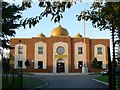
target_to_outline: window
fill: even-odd
[[[78,68],[82,68],[83,64],[83,61],[78,61]]]
[[[102,69],[102,61],[98,61],[98,68]]]
[[[83,54],[83,48],[82,47],[78,47],[78,54]]]
[[[98,48],[98,54],[102,54],[102,47],[98,47],[97,50]]]
[[[43,61],[38,61],[38,69],[43,69]]]
[[[23,54],[23,46],[19,46],[18,49],[18,54]]]
[[[18,68],[22,68],[22,61],[18,61]]]
[[[57,53],[60,55],[64,54],[65,51],[63,47],[61,46],[60,45],[57,49]]]
[[[38,54],[43,54],[43,48],[44,47],[40,46],[38,48]]]

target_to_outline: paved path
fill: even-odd
[[[96,90],[99,89],[103,90],[103,89],[107,90],[108,88],[108,86],[92,80],[92,78],[97,76],[99,75],[35,75],[35,77],[38,77],[48,82],[49,83],[47,87],[45,88],[91,88],[95,89],[96,87]]]

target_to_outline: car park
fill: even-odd
[[[104,70],[99,73],[103,76],[106,75],[108,75],[108,70]]]
[[[108,69],[106,70],[104,70],[99,73],[103,76],[106,75],[108,75],[109,72]],[[115,74],[118,75],[120,75],[120,68],[117,67],[115,70]]]

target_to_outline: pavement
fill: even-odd
[[[99,89],[103,90],[107,90],[108,88],[108,86],[99,82],[93,80],[92,78],[100,76],[99,74],[89,73],[85,74],[79,73],[54,73],[56,74],[52,73],[31,73],[33,74],[29,73],[31,74],[24,74],[23,76],[27,78],[25,79],[27,79],[23,85],[23,88],[29,90],[39,90],[41,88],[44,90],[50,88],[54,89],[57,88],[74,88],[72,89],[77,88],[75,89],[80,88],[82,88],[79,90],[83,89],[87,89],[91,88],[93,90],[99,90]],[[42,82],[42,86],[41,84]]]
[[[42,74],[44,75],[38,74],[32,75],[35,77],[43,80],[49,83],[48,84],[43,90],[49,88],[75,88],[90,89],[88,88],[97,90],[99,89],[104,90],[108,90],[108,86],[99,82],[94,81],[92,78],[99,76],[101,75],[96,75],[80,74],[78,76],[78,72],[77,74],[73,73],[75,74],[65,74],[59,73],[61,74],[55,74],[57,75],[53,74],[49,75]]]
[[[37,75],[92,75],[96,73],[94,72],[90,72],[92,73],[32,73],[30,74]]]

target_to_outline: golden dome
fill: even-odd
[[[67,30],[64,28],[60,26],[62,25],[59,25],[59,26],[53,29],[51,33],[51,36],[69,36],[69,34]]]
[[[41,34],[38,34],[38,37],[46,37],[43,33],[39,33]]]
[[[82,35],[78,33],[79,34],[75,35],[75,38],[81,38],[82,36]]]

